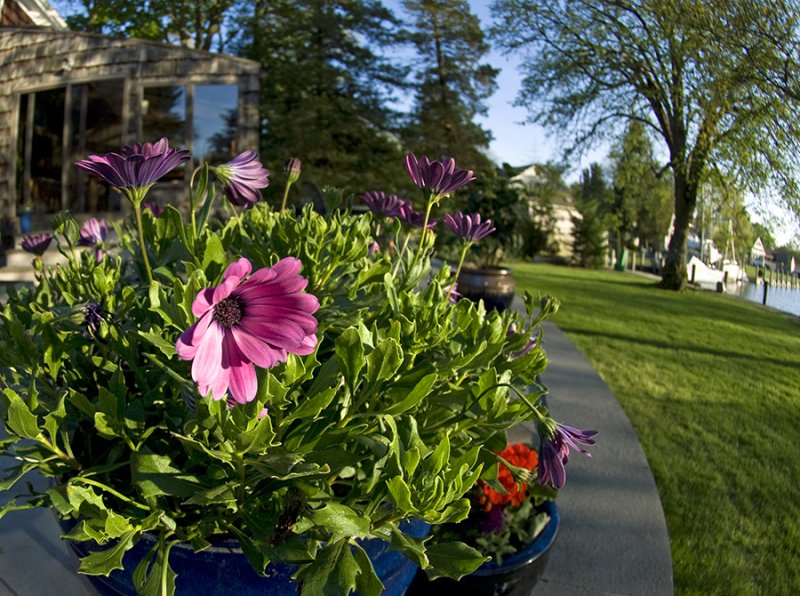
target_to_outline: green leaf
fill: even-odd
[[[175,592],[175,584],[177,575],[170,567],[168,561],[171,545],[165,544],[158,547],[150,572],[147,576],[143,586],[138,591],[141,596],[172,596]]]
[[[350,594],[356,587],[356,577],[360,570],[346,541],[339,541],[334,543],[330,543],[318,551],[316,560],[305,567],[298,574],[298,579],[301,583],[301,596],[340,596]]]
[[[380,341],[372,352],[367,357],[367,380],[371,389],[377,382],[390,379],[397,371],[403,362],[403,352],[401,347],[397,341],[391,338],[387,338]]]
[[[205,505],[220,504],[227,504],[235,502],[236,498],[235,489],[239,483],[226,483],[197,493],[183,503],[188,504]]]
[[[129,518],[117,514],[110,510],[107,512],[108,516],[105,521],[105,533],[111,538],[117,538],[134,529],[131,524]]]
[[[210,234],[207,238],[205,248],[202,266],[203,271],[208,271],[211,264],[226,265],[227,257],[220,238],[216,235]]]
[[[398,415],[414,407],[429,395],[434,384],[438,377],[437,373],[431,373],[420,380],[417,384],[401,401],[386,408],[385,413],[393,415]]]
[[[391,533],[391,546],[395,549],[401,552],[408,558],[424,569],[429,566],[429,562],[424,544],[430,537],[419,538],[407,535],[403,532],[394,524],[390,525]]]
[[[327,503],[323,508],[310,511],[309,514],[313,522],[317,525],[324,528],[332,533],[332,542],[341,539],[348,539],[354,537],[363,538],[370,532],[370,522],[369,518],[342,504],[334,503]]]
[[[13,487],[15,483],[29,471],[38,467],[38,464],[34,463],[29,463],[20,466],[14,470],[16,471],[2,481],[0,481],[0,491],[6,491]]]
[[[49,435],[51,443],[55,444],[58,436],[58,432],[66,415],[65,400],[65,395],[62,395],[59,399],[58,406],[45,416],[44,421],[44,427],[47,431]]]
[[[420,461],[421,457],[419,449],[415,446],[406,451],[403,457],[403,469],[407,476],[412,477]]]
[[[293,410],[291,414],[284,419],[284,424],[296,419],[312,419],[316,418],[318,414],[332,402],[337,393],[337,390],[334,386],[310,398],[305,398],[305,396],[301,396],[301,401],[297,408]]]
[[[204,489],[196,477],[185,474],[171,465],[171,459],[166,456],[149,453],[136,452],[131,456],[131,465],[133,480],[145,498],[161,495],[168,495],[182,497],[190,497]]]
[[[431,567],[425,571],[432,580],[441,577],[447,577],[458,579],[474,571],[490,558],[484,556],[475,549],[461,542],[433,544],[426,550]]]
[[[380,596],[384,590],[384,586],[377,574],[368,555],[360,545],[357,543],[353,545],[353,553],[355,560],[359,567],[360,571],[356,580],[356,588],[359,595],[364,596]]]
[[[346,382],[351,391],[355,389],[361,369],[363,368],[365,363],[364,352],[364,347],[358,331],[354,326],[344,330],[336,341],[335,348],[335,352],[341,363],[342,372]]]
[[[433,452],[428,462],[426,467],[430,474],[438,474],[450,458],[450,443],[448,437],[445,435]]]
[[[397,508],[405,514],[417,512],[413,505],[411,499],[411,492],[408,486],[401,476],[396,476],[387,482],[387,487],[390,493],[393,502]]]
[[[37,439],[41,434],[38,425],[38,419],[36,415],[31,412],[27,405],[14,390],[7,388],[2,391],[8,399],[9,403],[7,418],[7,425],[12,432],[21,437],[31,439]]]
[[[145,332],[140,330],[139,335],[151,343],[155,347],[159,349],[164,356],[171,359],[176,355],[175,343],[166,340],[162,334],[149,331]]]
[[[128,531],[111,547],[102,551],[94,552],[80,560],[80,565],[79,572],[88,575],[101,575],[108,576],[114,569],[123,569],[122,560],[125,553],[132,545],[132,541],[136,532],[134,531]]]

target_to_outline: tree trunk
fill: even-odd
[[[688,184],[685,175],[681,172],[675,172],[674,179],[675,219],[671,238],[669,243],[668,252],[660,284],[662,288],[679,291],[683,291],[687,286],[687,267],[686,263],[688,231],[690,223],[696,203],[697,195],[697,186]]]

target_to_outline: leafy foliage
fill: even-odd
[[[450,270],[431,271],[428,241],[416,255],[369,252],[374,223],[370,216],[338,210],[326,218],[308,207],[297,215],[273,211],[264,203],[222,222],[206,222],[214,191],[205,172],[199,176],[189,223],[170,205],[158,219],[145,210],[141,246],[127,226],[117,226],[118,254],[99,260],[77,249],[77,225],[67,214],[58,217],[59,247],[69,261],[53,269],[41,268],[38,286],[11,293],[0,314],[0,366],[3,389],[0,414],[10,438],[0,442],[0,453],[19,462],[0,485],[8,493],[34,468],[55,481],[51,489],[9,502],[0,513],[31,506],[49,507],[78,522],[67,538],[105,546],[82,560],[81,572],[106,575],[121,566],[123,553],[149,531],[158,535],[158,546],[134,573],[144,594],[171,593],[180,579],[169,569],[168,550],[175,542],[189,543],[198,550],[229,537],[238,539],[252,566],[261,572],[270,561],[299,561],[303,593],[379,593],[381,587],[358,541],[373,538],[385,541],[433,573],[458,576],[475,568],[484,558],[464,545],[438,545],[434,550],[400,531],[400,521],[414,517],[433,524],[463,520],[471,509],[466,494],[505,443],[507,428],[534,416],[547,416],[545,407],[530,405],[544,389],[535,380],[548,364],[540,344],[517,358],[542,320],[558,308],[555,299],[526,297],[526,313],[487,313],[482,304],[449,302]],[[308,356],[289,355],[287,362],[260,372],[255,400],[235,407],[196,394],[189,363],[176,358],[175,339],[193,322],[192,303],[199,291],[218,283],[227,264],[245,255],[258,269],[290,255],[302,260],[309,291],[319,299],[317,350]],[[145,282],[142,249],[148,253],[155,281]],[[100,320],[87,326],[87,305],[99,306]],[[531,387],[531,399],[520,397]]]
[[[712,5],[684,0],[613,0],[552,3],[523,0],[500,0],[495,3],[496,22],[493,31],[500,44],[509,51],[524,50],[532,58],[523,64],[524,81],[518,102],[531,107],[531,120],[568,132],[576,149],[616,132],[616,125],[632,120],[640,121],[663,142],[673,177],[675,222],[662,282],[665,288],[682,289],[686,283],[686,245],[688,228],[696,206],[698,191],[712,165],[741,179],[751,191],[776,190],[794,211],[800,210],[797,161],[800,137],[797,46],[800,34],[798,3],[794,0],[779,0],[761,3],[728,1]]]
[[[261,154],[266,164],[280,164],[291,156],[303,156],[303,179],[321,188],[324,184],[359,192],[387,186],[389,191],[407,182],[391,164],[401,163],[403,151],[396,134],[400,122],[391,101],[403,88],[406,72],[387,50],[400,44],[397,18],[378,0],[356,2],[341,0],[333,2],[281,0],[256,3],[253,14],[246,13],[240,18],[239,53],[261,63],[263,72],[268,74],[261,82],[260,114],[263,122]]]
[[[413,25],[408,37],[415,47],[417,57],[413,71],[416,84],[415,102],[404,134],[407,144],[423,153],[437,156],[443,152],[458,159],[459,163],[482,174],[489,174],[495,168],[484,154],[492,135],[475,122],[475,116],[486,114],[485,101],[496,88],[495,79],[499,70],[484,61],[489,48],[477,17],[471,12],[469,3],[464,0],[404,0],[403,5]]]

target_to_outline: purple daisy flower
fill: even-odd
[[[458,210],[455,215],[445,214],[443,221],[445,225],[449,228],[461,239],[471,242],[478,242],[496,230],[490,219],[482,222],[480,214],[465,214]]]
[[[86,220],[83,224],[80,230],[80,237],[78,242],[78,246],[94,246],[99,244],[105,240],[108,234],[108,226],[105,220],[99,220],[93,217]]]
[[[106,318],[106,313],[100,305],[96,303],[89,303],[84,307],[85,321],[85,330],[83,334],[84,337],[94,337],[100,332],[101,324]]]
[[[362,194],[362,199],[371,211],[377,215],[392,217],[399,217],[406,202],[395,194],[388,195],[382,191],[369,191]]]
[[[413,227],[422,228],[424,224],[425,217],[425,213],[414,210],[411,202],[405,201],[401,207],[400,213],[398,216],[402,222]],[[438,221],[434,219],[429,219],[427,226],[427,229],[433,229],[438,223]]]
[[[579,429],[550,420],[551,424],[543,423],[539,425],[540,442],[538,470],[538,479],[541,484],[549,484],[557,489],[561,489],[566,481],[565,463],[567,463],[570,447],[590,457],[590,453],[580,445],[594,445],[596,441],[592,438],[596,435],[597,431]]]
[[[267,187],[269,183],[269,171],[259,162],[259,154],[254,151],[245,151],[237,156],[232,160],[215,168],[215,173],[217,177],[224,186],[224,191],[232,204],[241,207],[251,206],[262,198],[259,189]]]
[[[148,189],[159,179],[179,165],[189,160],[191,152],[170,147],[167,139],[163,138],[155,143],[134,144],[123,148],[119,154],[111,152],[101,156],[93,155],[76,163],[76,167],[97,176],[116,188],[129,191],[127,196],[133,201],[141,200]]]
[[[200,393],[206,395],[211,391],[213,399],[224,399],[228,392],[237,403],[247,403],[255,397],[257,386],[255,365],[266,369],[286,360],[288,353],[303,355],[311,354],[316,346],[317,321],[312,315],[320,306],[315,296],[303,292],[308,281],[298,274],[302,264],[297,258],[286,257],[272,267],[263,268],[250,275],[252,267],[249,259],[241,258],[227,267],[220,285],[200,291],[192,304],[192,313],[200,318],[177,339],[176,350],[181,359],[192,360],[192,378],[197,382]]]
[[[21,248],[26,251],[35,255],[40,256],[47,250],[53,239],[52,233],[48,232],[35,234],[24,237],[21,243]]]
[[[141,208],[148,210],[152,213],[153,217],[158,218],[163,214],[164,208],[159,204],[154,201],[144,201]]]
[[[410,176],[415,185],[440,197],[450,194],[466,185],[476,178],[471,170],[462,170],[456,169],[454,158],[446,158],[441,161],[431,161],[427,156],[423,156],[419,159],[412,153],[406,156],[406,166]]]

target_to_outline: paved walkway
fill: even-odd
[[[543,576],[531,596],[583,596],[596,595],[667,596],[673,593],[672,562],[667,528],[655,482],[637,436],[622,408],[587,360],[554,324],[547,322],[544,327],[543,345],[551,362],[542,379],[549,390],[548,403],[552,415],[558,420],[577,427],[598,429],[597,444],[591,448],[592,458],[577,453],[572,455],[567,466],[567,481],[558,498],[561,523],[558,536]],[[517,429],[512,440],[525,440],[525,429]]]
[[[554,324],[546,323],[543,343],[552,363],[542,378],[550,391],[548,403],[555,418],[571,425],[600,430],[590,459],[574,453],[567,467],[567,483],[559,495],[558,504],[561,514],[561,528],[544,576],[531,596],[587,596],[596,595],[667,596],[672,594],[672,565],[666,524],[655,483],[637,437],[621,407],[586,359]],[[0,521],[0,594],[16,596],[86,596],[94,593],[75,572],[76,565],[59,537],[58,527],[51,511],[32,511],[12,512]],[[524,440],[530,437],[531,429],[518,428],[512,440]]]

